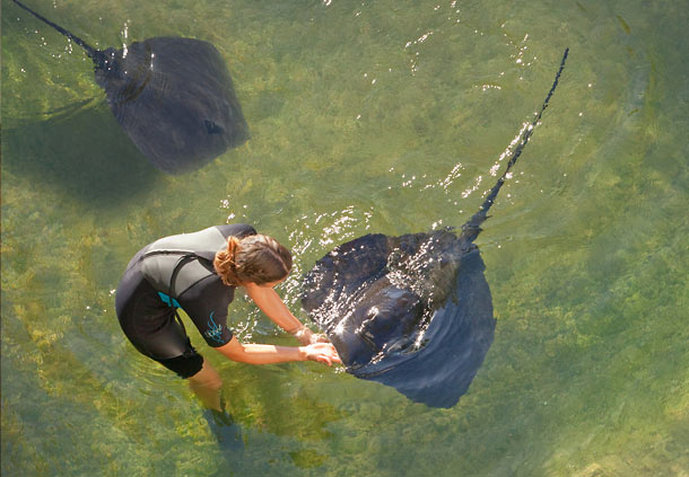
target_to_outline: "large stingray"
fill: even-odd
[[[35,12],[17,0],[13,0],[16,4],[84,48],[87,54],[94,61],[96,82],[105,90],[107,101],[115,117],[135,145],[155,166],[168,173],[179,173],[199,168],[228,149],[243,144],[250,136],[227,68],[217,49],[210,43],[195,39],[176,37],[157,37],[130,44],[119,50],[112,48],[101,50],[94,49],[78,37]]]
[[[542,116],[557,85],[568,54],[566,49],[553,84],[536,118],[523,130],[512,152],[505,171],[488,194],[480,209],[462,227],[458,236],[452,229],[390,237],[382,234],[370,234],[342,244],[320,259],[305,277],[302,304],[309,316],[328,336],[337,349],[348,372],[360,378],[377,381],[392,386],[413,400],[435,407],[452,407],[467,390],[493,341],[495,325],[491,294],[484,275],[485,265],[474,242],[499,191]]]

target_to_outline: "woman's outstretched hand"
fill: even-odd
[[[329,340],[325,334],[321,333],[314,333],[307,327],[304,326],[294,333],[294,337],[303,345],[306,345],[320,343],[329,343]]]
[[[313,361],[322,363],[330,366],[334,363],[342,364],[342,362],[334,346],[330,343],[313,343],[315,344],[310,344],[302,348],[307,359]]]
[[[322,343],[330,343],[330,341],[327,336],[323,333],[312,333],[311,338],[311,344]]]

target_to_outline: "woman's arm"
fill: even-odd
[[[330,366],[333,363],[342,363],[333,345],[328,343],[318,343],[306,346],[298,347],[291,347],[260,344],[244,344],[240,342],[233,336],[231,340],[225,345],[215,348],[221,353],[231,360],[251,364],[270,364],[297,361],[303,361],[310,360],[326,364]]]
[[[295,336],[298,341],[305,345],[318,342],[328,342],[324,335],[315,334],[298,320],[289,310],[275,290],[270,287],[257,285],[253,283],[248,283],[243,285],[247,293],[252,300],[263,312],[267,316],[275,323],[287,332]]]

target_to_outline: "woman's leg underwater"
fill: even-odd
[[[212,367],[208,361],[204,358],[201,370],[192,376],[188,378],[189,385],[192,390],[199,398],[205,407],[221,412],[223,411],[220,397],[221,393],[222,381],[216,370]]]

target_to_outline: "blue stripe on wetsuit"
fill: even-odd
[[[169,306],[176,308],[181,308],[180,304],[179,303],[176,299],[172,298],[172,301],[170,297],[170,296],[162,292],[158,292],[158,294],[162,301]]]

